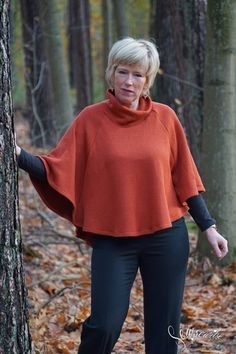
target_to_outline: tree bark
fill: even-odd
[[[187,135],[192,153],[198,165],[200,162],[200,153],[203,116],[202,112],[203,102],[203,86],[205,35],[206,0],[153,0],[151,4],[151,37],[155,37],[160,55],[161,69],[153,93],[154,98],[160,102],[168,104],[176,111],[186,130]]]
[[[45,39],[42,32],[42,27],[39,20],[39,4],[38,0],[21,0],[22,30],[23,34],[25,61],[26,102],[26,106],[24,114],[30,125],[30,136],[33,145],[46,148],[55,144],[56,142],[56,117],[53,102],[50,74],[49,66],[47,62],[47,56],[45,50]]]
[[[11,78],[9,46],[9,24],[10,0],[0,0],[0,94],[1,98],[0,113],[0,246],[0,349],[0,353],[9,354],[14,354],[31,353],[31,341],[28,323],[28,315],[26,301],[26,289],[24,284],[24,280],[22,260],[22,246],[20,230],[18,204],[17,177],[16,159],[14,145],[14,133],[11,94]]]
[[[229,253],[220,264],[226,264],[231,261],[236,259],[236,161],[235,153],[236,151],[236,121],[235,117],[236,111],[236,39],[235,35],[236,31],[236,0],[208,0],[207,33],[206,61],[205,72],[204,99],[205,103],[204,108],[203,143],[202,154],[202,162],[201,166],[202,174],[207,190],[206,197],[207,203],[211,212],[216,219],[220,231],[229,241]],[[199,237],[198,248],[201,254],[210,256],[209,249],[203,237]]]
[[[112,22],[111,24],[112,15],[111,0],[102,0],[102,4],[103,24],[103,62],[104,67],[103,72],[105,73],[107,67],[107,64],[109,51],[112,45]],[[105,78],[105,74],[104,75],[104,86],[106,89],[107,85]]]
[[[113,10],[114,16],[114,20],[116,24],[116,27],[118,39],[128,36],[129,31],[128,30],[128,24],[126,12],[126,2],[123,0],[113,0],[114,12]]]
[[[42,0],[39,2],[40,8],[40,20],[45,38],[47,57],[51,75],[51,80],[53,99],[54,106],[56,114],[57,138],[58,139],[68,126],[73,118],[73,112],[72,105],[69,94],[69,78],[67,73],[62,42],[59,23],[59,14],[58,3],[54,0]]]
[[[89,2],[85,0],[78,1],[76,0],[69,0],[69,26],[68,30],[69,34],[69,44],[70,62],[72,81],[76,90],[76,111],[81,111],[86,106],[92,103],[92,71],[91,54],[90,31],[90,25]]]

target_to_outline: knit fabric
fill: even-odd
[[[44,164],[47,175],[47,181],[40,181],[31,175],[31,179],[39,194],[47,206],[58,214],[72,222],[77,227],[77,236],[88,241],[93,233],[117,237],[150,234],[155,231],[170,227],[173,221],[186,214],[188,210],[186,203],[187,199],[205,190],[191,155],[183,129],[174,111],[169,107],[163,104],[153,102],[150,97],[140,99],[139,110],[133,110],[121,105],[116,99],[112,92],[108,91],[106,100],[96,104],[86,107],[75,119],[56,147],[48,154],[39,156]]]

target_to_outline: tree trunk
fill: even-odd
[[[9,354],[31,353],[31,341],[30,337],[27,317],[26,292],[24,281],[22,259],[22,247],[19,221],[17,183],[17,172],[14,145],[13,123],[11,93],[11,77],[9,51],[9,16],[10,0],[0,0],[0,93],[1,97],[0,114],[0,246],[0,349],[0,353]]]
[[[126,10],[126,2],[123,0],[113,0],[114,12],[113,10],[114,16],[114,20],[116,24],[116,27],[118,39],[128,36],[129,33],[128,28],[128,24]]]
[[[30,125],[30,136],[33,145],[46,148],[46,147],[54,145],[56,142],[56,122],[55,111],[53,106],[52,91],[50,76],[50,72],[45,51],[45,41],[39,19],[39,4],[38,0],[21,0],[22,27],[23,35],[25,59],[25,71],[26,93],[26,108],[24,114]]]
[[[111,0],[102,0],[102,4],[103,24],[103,56],[104,70],[103,68],[104,76],[104,86],[106,89],[107,85],[105,78],[105,71],[107,67],[108,56],[110,49],[112,45],[112,22],[111,24],[112,17]]]
[[[151,37],[155,38],[160,54],[161,70],[153,94],[154,98],[160,102],[168,104],[176,111],[186,130],[186,132],[195,161],[199,164],[200,160],[200,155],[201,137],[203,116],[202,112],[203,100],[203,83],[204,61],[205,27],[206,0],[156,0],[151,2]]]
[[[92,70],[91,55],[90,32],[90,25],[89,2],[85,0],[69,0],[69,26],[68,30],[69,34],[69,44],[70,62],[72,81],[73,85],[76,89],[76,111],[81,111],[86,106],[92,102]]]
[[[236,31],[236,0],[227,0],[223,1],[217,0],[208,0],[208,7],[207,40],[205,73],[204,99],[205,103],[204,108],[203,145],[202,154],[202,162],[201,166],[203,178],[207,189],[206,198],[209,208],[212,214],[216,219],[220,232],[228,238],[229,242],[229,253],[220,264],[225,264],[232,260],[236,260],[236,159],[235,155],[236,149],[236,77],[235,73],[236,67],[236,39],[235,35]],[[210,256],[208,247],[203,237],[199,237],[198,248],[201,254]]]
[[[73,112],[72,105],[69,94],[69,80],[66,69],[62,40],[60,32],[58,3],[54,0],[42,0],[39,2],[40,12],[40,22],[41,22],[45,38],[47,56],[48,60],[49,68],[51,75],[51,81],[53,97],[54,107],[56,112],[57,140],[68,126],[73,118]]]

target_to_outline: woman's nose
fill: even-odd
[[[126,78],[126,84],[131,85],[133,84],[133,75],[132,74],[128,74]]]

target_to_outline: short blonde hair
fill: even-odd
[[[155,45],[151,42],[147,40],[141,39],[136,39],[129,37],[117,41],[114,43],[109,53],[108,59],[108,63],[105,76],[109,87],[113,89],[113,79],[115,71],[118,65],[122,64],[125,65],[129,65],[142,64],[148,67],[146,74],[147,80],[147,84],[144,88],[142,94],[144,96],[149,94],[149,90],[153,84],[157,73],[159,69],[160,65],[159,55]]]

